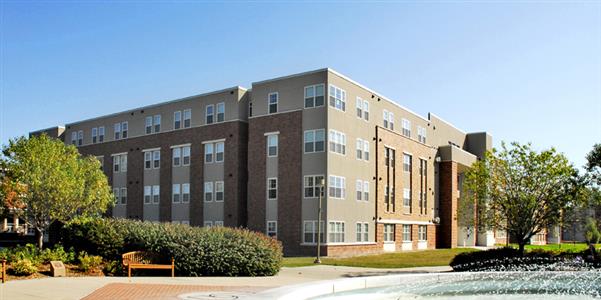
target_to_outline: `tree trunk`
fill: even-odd
[[[523,256],[524,254],[525,245],[525,241],[520,239],[519,241],[518,239],[519,252],[520,256]]]
[[[41,229],[37,228],[35,230],[35,236],[37,243],[38,248],[41,250],[42,250],[43,244],[43,231]]]

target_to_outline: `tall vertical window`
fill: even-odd
[[[160,150],[155,150],[157,151],[153,151],[153,168],[157,169],[160,168]]]
[[[205,163],[212,163],[213,161],[213,157],[214,147],[212,143],[208,143],[204,145],[205,154],[204,152],[205,158]]]
[[[421,241],[426,241],[427,239],[427,226],[425,225],[419,225],[418,228],[418,240]]]
[[[223,162],[224,160],[224,142],[219,142],[215,143],[215,162]]]
[[[144,152],[144,169],[151,169],[152,167],[152,151],[146,151],[148,152]]]
[[[159,204],[160,200],[160,186],[158,185],[153,185],[152,188],[152,192],[153,204]]]
[[[364,222],[359,222],[357,223],[356,224],[356,241],[359,242],[368,242],[368,223]]]
[[[369,161],[369,142],[365,140],[359,139],[357,139],[356,144],[356,157],[358,160],[362,160]]]
[[[152,133],[153,125],[153,117],[151,116],[149,116],[145,118],[145,130],[146,134],[150,134]]]
[[[219,181],[215,182],[215,200],[216,202],[220,202],[224,201],[224,182],[222,181]]]
[[[204,185],[204,200],[205,202],[209,202],[213,201],[213,182],[205,182]]]
[[[412,164],[412,156],[408,154],[404,153],[403,156],[403,171],[407,173],[409,173],[411,172]]]
[[[191,126],[191,109],[185,109],[183,112],[183,120],[184,118],[183,127],[186,128],[190,128]]]
[[[418,141],[425,144],[426,142],[426,137],[427,133],[426,132],[426,128],[419,126],[417,128],[418,137]]]
[[[406,207],[410,207],[411,205],[411,189],[407,188],[404,188],[403,191],[403,205]]]
[[[395,240],[394,236],[395,226],[394,224],[384,224],[384,242],[394,242]]]
[[[404,136],[411,137],[411,122],[407,119],[402,119],[402,133]]]
[[[357,180],[356,183],[356,200],[358,201],[362,201],[363,195],[363,181],[361,180]]]
[[[249,117],[252,117],[253,115],[252,105],[252,101],[249,101],[249,112],[248,110]]]
[[[341,199],[345,198],[346,193],[345,192],[345,178],[343,177],[338,176],[330,175],[328,185],[329,183],[329,197]]]
[[[276,113],[278,110],[278,108],[279,94],[276,92],[272,93],[269,93],[268,96],[268,113],[271,114]]]
[[[214,123],[214,105],[212,104],[208,105],[207,105],[205,109],[205,122],[206,124],[210,124]]]
[[[161,128],[161,115],[156,115],[152,118],[154,118],[154,132],[156,133],[160,132]]]
[[[122,122],[121,125],[122,134],[122,138],[127,138],[128,136],[128,122],[126,121],[124,122]]]
[[[303,221],[303,243],[305,243],[312,244],[317,243],[318,225],[317,221],[311,220],[307,221]],[[324,232],[326,228],[324,226],[324,221],[321,221],[320,226],[320,242],[324,243],[325,242],[324,237]]]
[[[79,130],[78,133],[78,146],[84,145],[83,144],[83,139],[84,137],[83,130]]]
[[[94,129],[93,127],[91,131],[92,133],[92,143],[97,143],[97,140],[98,130],[95,126]]]
[[[121,172],[126,172],[127,170],[127,154],[124,154],[120,155]]]
[[[406,242],[410,242],[412,240],[411,237],[411,225],[407,224],[404,224],[403,227],[403,241]]]
[[[268,200],[276,200],[277,198],[277,188],[278,190],[277,182],[277,178],[268,178],[267,181],[267,190]]]
[[[368,181],[364,181],[363,194],[364,192],[363,201],[369,201],[369,183]]]
[[[393,130],[394,130],[394,115],[393,113],[386,110],[384,110],[383,113],[383,126],[388,129]]]
[[[127,154],[121,154],[117,155],[112,155],[113,161],[113,172],[117,173],[120,172],[126,172],[127,170]]]
[[[318,129],[316,130],[308,130],[304,132],[304,153],[324,152],[325,136],[325,129]]]
[[[419,170],[420,180],[420,190],[419,199],[420,213],[422,214],[426,214],[427,212],[427,160],[423,159],[420,159],[420,166]]]
[[[333,85],[329,85],[329,105],[332,107],[341,111],[345,111],[346,109],[346,91],[339,88]]]
[[[267,156],[270,157],[276,157],[278,154],[278,135],[276,134],[271,134],[267,135]]]
[[[304,97],[305,101],[305,108],[317,107],[325,105],[324,104],[324,85],[322,84],[317,84],[319,85],[314,85],[305,87],[305,93]]]
[[[364,100],[363,103],[363,117],[365,121],[369,121],[369,102],[366,100]]]
[[[105,132],[105,128],[106,127],[102,126],[98,128],[98,138],[99,142],[103,142],[104,140]]]
[[[172,157],[173,166],[176,167],[177,167],[181,165],[181,148],[179,147],[177,147],[172,149],[172,153],[173,159]]]
[[[124,187],[120,189],[120,193],[121,203],[122,205],[126,205],[127,203],[127,188]]]
[[[119,197],[120,190],[119,188],[115,188],[113,189],[114,203],[117,205],[121,204],[120,203],[120,195]]]
[[[357,97],[356,100],[356,114],[358,118],[363,118],[363,100],[359,97]]]
[[[121,138],[121,123],[115,123],[114,126],[114,139],[117,140]]]
[[[183,147],[182,148],[182,165],[185,166],[189,166],[190,164],[190,146],[185,146]]]
[[[224,122],[225,116],[225,103],[223,102],[217,104],[217,122]]]
[[[343,155],[347,154],[346,153],[346,136],[344,133],[334,130],[330,130],[329,135],[329,151]]]
[[[277,236],[277,221],[267,221],[267,227],[266,232],[267,236],[274,238]]]
[[[190,187],[189,183],[185,183],[183,184],[182,185],[182,203],[189,203],[190,201]]]
[[[179,184],[173,184],[172,187],[172,202],[175,203],[180,203],[181,201],[181,185]]]
[[[182,116],[181,111],[175,111],[174,114],[174,129],[180,129],[181,127],[181,120]]]
[[[319,186],[318,186],[322,179],[324,179],[324,176],[320,175],[307,175],[309,176],[304,176],[304,197],[307,198],[311,198],[318,197],[319,195]]]
[[[73,131],[71,134],[71,142],[73,145],[77,145],[77,131]]]
[[[345,242],[345,224],[344,222],[336,221],[332,221],[334,222],[329,222],[329,242],[332,243],[341,243]]]
[[[144,204],[151,204],[152,202],[152,186],[144,186]]]

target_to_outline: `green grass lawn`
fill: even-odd
[[[560,251],[558,250],[565,251],[578,252],[587,249],[588,247],[586,243],[563,243],[561,244],[536,245],[526,245],[525,248],[527,251],[530,250],[540,249],[547,250]],[[518,244],[510,244],[511,247],[518,248]],[[502,245],[498,245],[500,246],[504,246],[504,244]]]
[[[322,258],[322,264],[328,265],[341,266],[381,268],[402,268],[411,267],[434,266],[444,266],[448,265],[454,256],[460,253],[474,251],[479,251],[471,248],[457,248],[453,249],[442,249],[406,252],[400,252],[372,255],[351,257],[347,258]],[[297,267],[313,265],[314,257],[289,257],[284,258],[283,267]]]

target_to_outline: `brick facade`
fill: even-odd
[[[457,247],[457,234],[458,230],[457,221],[458,190],[457,177],[457,162],[446,161],[439,164],[439,199],[440,207],[439,211],[440,217],[440,224],[437,237],[437,247],[442,248],[453,248]]]

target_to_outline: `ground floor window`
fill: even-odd
[[[367,242],[368,240],[368,223],[364,223],[358,222],[356,225],[356,241],[359,242]]]
[[[266,234],[271,237],[276,237],[277,235],[277,221],[267,221],[267,225]]]
[[[395,225],[393,224],[384,224],[384,242],[393,242],[395,241],[394,237]]]
[[[411,225],[405,224],[403,226],[403,241],[407,242],[412,240],[411,237]]]
[[[335,221],[333,222],[329,222],[329,242],[332,243],[340,243],[345,242],[345,222]]]
[[[418,230],[418,240],[421,241],[426,241],[427,239],[427,226],[425,225],[419,225]]]
[[[303,242],[312,244],[313,243],[317,243],[317,238],[318,230],[317,221],[312,220],[310,221],[304,221],[303,228]],[[326,229],[324,225],[324,221],[321,221],[321,222],[320,234],[321,242],[325,242],[324,239],[324,233]]]

